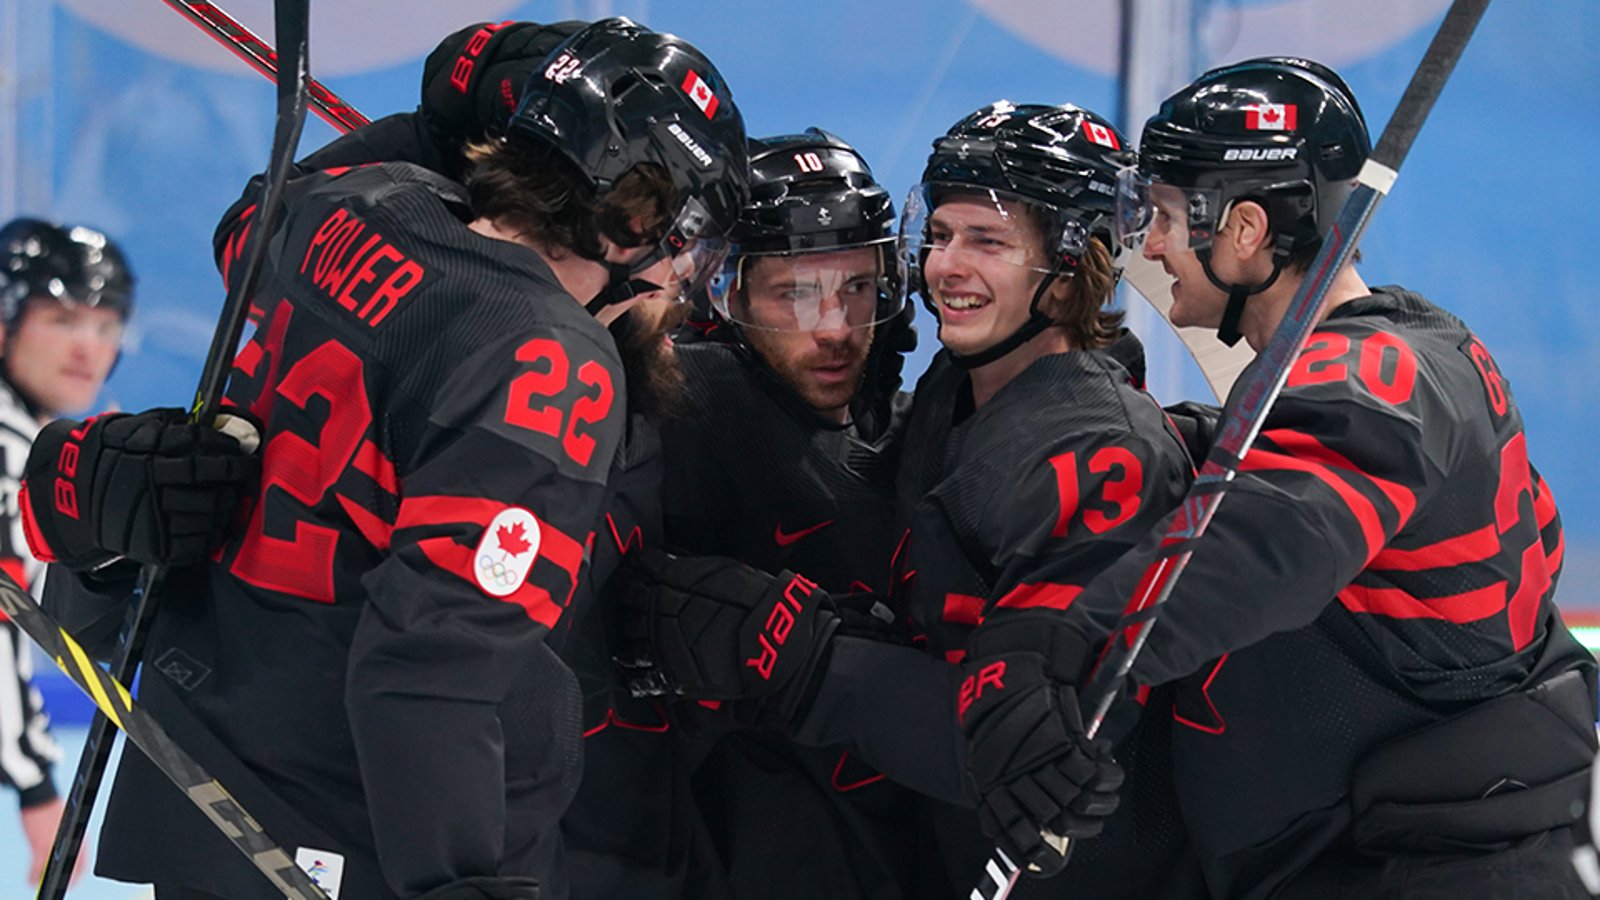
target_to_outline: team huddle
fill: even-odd
[[[138,699],[335,897],[440,900],[888,900],[967,897],[996,851],[1025,871],[1014,898],[1587,898],[1573,867],[1595,750],[1596,662],[1564,627],[1553,600],[1564,546],[1555,500],[1534,466],[1508,381],[1470,328],[1416,292],[1334,272],[1320,321],[1098,731],[1082,690],[1111,644],[1231,405],[1162,407],[1145,392],[1143,350],[1111,305],[1125,265],[1141,255],[1171,276],[1170,320],[1263,350],[1320,250],[1372,147],[1358,102],[1336,72],[1303,58],[1256,58],[1209,71],[1165,101],[1135,141],[1087,108],[996,100],[934,138],[920,183],[897,204],[848,140],[817,126],[752,138],[716,66],[687,41],[624,20],[473,25],[446,38],[424,66],[421,108],[354,130],[295,165],[227,393],[228,411],[258,429],[260,450],[166,410],[59,421],[41,431],[22,477],[24,532],[36,557],[56,564],[43,605],[92,649],[110,653],[139,563],[172,566]],[[252,900],[276,891],[147,759],[129,752],[120,763],[99,843],[99,874],[154,886],[156,900]],[[224,217],[214,240],[219,269],[230,282],[258,210],[258,178]],[[920,333],[942,347],[910,392],[900,372]]]

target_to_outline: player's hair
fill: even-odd
[[[1090,238],[1073,275],[1064,281],[1068,290],[1064,300],[1041,304],[1041,311],[1051,319],[1053,324],[1064,329],[1075,347],[1082,349],[1098,349],[1108,346],[1116,339],[1124,319],[1124,312],[1117,310],[1109,310],[1104,307],[1113,299],[1117,280],[1110,251],[1101,236],[1095,235]]]
[[[490,141],[469,145],[465,152],[470,164],[465,180],[474,214],[497,222],[536,244],[553,249],[566,248],[592,260],[604,256],[599,238],[602,234],[621,246],[636,246],[659,238],[664,229],[666,212],[675,208],[674,188],[665,171],[652,163],[634,165],[596,204],[593,187],[572,163],[552,145],[534,141]],[[634,230],[632,222],[643,220],[644,231]]]

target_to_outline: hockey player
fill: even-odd
[[[1174,504],[1187,487],[1192,467],[1182,444],[1152,399],[1130,385],[1127,371],[1103,352],[1117,334],[1118,316],[1103,309],[1117,281],[1111,238],[1112,196],[1124,141],[1104,119],[1077,107],[1021,106],[1003,102],[977,110],[936,141],[922,182],[907,201],[900,238],[913,288],[938,320],[944,350],[918,385],[897,479],[897,512],[910,529],[897,554],[895,607],[910,629],[910,646],[840,633],[835,608],[809,578],[786,572],[774,581],[689,559],[660,563],[633,597],[656,659],[687,696],[737,699],[747,711],[810,745],[845,742],[888,775],[946,805],[928,804],[947,878],[918,896],[965,895],[990,848],[977,825],[1005,812],[971,808],[973,795],[1005,778],[1007,759],[987,751],[967,757],[951,695],[959,682],[968,633],[997,608],[1061,607]],[[1091,861],[1073,884],[1098,896],[1154,896],[1183,837],[1170,809],[1162,809],[1160,777],[1139,780],[1149,790],[1112,822],[1117,852]],[[1071,834],[1095,834],[1110,814],[1120,773],[1104,754],[1059,777],[1089,798],[1070,806]],[[1128,739],[1144,758],[1134,767],[1164,774],[1160,727]],[[989,723],[1014,739],[1030,733],[1042,720],[1004,716]],[[1073,571],[1042,579],[1036,567],[1059,554],[1073,559]]]
[[[887,592],[890,557],[894,548],[892,479],[898,433],[910,397],[898,391],[901,354],[915,344],[895,277],[893,202],[856,149],[834,135],[812,127],[803,133],[751,141],[751,197],[733,234],[733,252],[709,288],[718,323],[709,339],[678,345],[687,381],[686,409],[664,428],[666,545],[681,554],[730,556],[766,572],[797,569],[832,593]],[[841,748],[798,748],[781,736],[753,730],[719,740],[694,780],[735,895],[750,898],[895,898],[903,895],[911,835],[903,790]],[[701,727],[714,731],[718,717],[701,715]]]
[[[273,268],[255,299],[265,314],[237,362],[228,398],[263,421],[262,483],[244,530],[230,538],[213,563],[176,572],[155,632],[141,700],[214,771],[301,861],[353,897],[562,898],[568,891],[557,821],[577,785],[580,741],[577,682],[546,641],[585,576],[585,543],[596,525],[623,432],[627,395],[619,353],[603,323],[637,305],[692,293],[714,270],[744,194],[745,140],[739,112],[717,70],[689,43],[612,18],[579,30],[537,68],[503,139],[469,147],[464,187],[415,166],[384,164],[309,174],[292,183]],[[124,759],[102,837],[101,870],[119,879],[155,882],[157,897],[270,897],[271,886],[228,852],[213,829],[135,754]],[[195,458],[166,446],[169,434],[196,440],[196,431],[159,412],[72,425],[32,461],[33,496],[48,496],[57,479],[76,487],[80,521],[36,503],[33,538],[78,571],[105,563],[109,552],[175,564],[193,560],[121,546],[109,532],[141,447],[124,437],[129,422],[160,434],[153,454]],[[241,202],[220,237],[223,274],[230,275],[252,213]],[[158,537],[175,517],[158,490],[130,517]],[[80,440],[76,475],[57,467],[60,447]],[[229,756],[203,753],[208,737],[223,745]],[[155,466],[204,474],[209,458],[190,466]]]
[[[94,402],[117,357],[124,325],[131,310],[133,277],[119,248],[97,230],[22,218],[0,227],[0,492],[0,565],[24,588],[37,584],[44,567],[27,550],[15,502],[29,448],[42,425],[64,413],[85,411]],[[31,684],[31,657],[15,626],[0,617],[0,780],[19,791],[22,826],[31,851],[30,883],[40,879],[64,805],[55,787],[51,772],[58,755],[38,693]]]
[[[1371,287],[1349,266],[1334,276],[1322,318],[1158,620],[1130,675],[1137,686],[1183,682],[1174,750],[1177,788],[1212,893],[1228,898],[1559,898],[1585,896],[1567,860],[1595,745],[1595,662],[1564,628],[1551,598],[1562,558],[1560,522],[1548,487],[1528,463],[1527,439],[1507,381],[1482,341],[1454,316],[1402,287]],[[1333,71],[1305,60],[1268,57],[1212,70],[1167,100],[1144,127],[1140,168],[1126,175],[1128,232],[1175,277],[1173,322],[1218,327],[1220,338],[1266,345],[1369,154],[1367,129],[1353,95]],[[1007,666],[1008,677],[983,691],[991,714],[969,721],[974,755],[996,745],[986,720],[1012,709],[1039,708],[1060,744],[1055,754],[1031,753],[1035,773],[1084,754],[1070,701],[1097,645],[1111,632],[1152,557],[1165,524],[1062,609],[995,617],[973,637],[986,666]],[[1033,836],[1053,825],[1046,802],[1019,809],[1001,838],[1035,860],[1054,853]],[[996,798],[1034,776],[1020,767],[988,791]]]

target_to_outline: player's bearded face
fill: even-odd
[[[842,413],[859,390],[871,344],[882,256],[876,249],[866,248],[786,257],[751,257],[743,276],[744,336],[778,377],[810,407],[822,413]]]
[[[1014,333],[1029,320],[1033,295],[1045,275],[1041,232],[1019,202],[994,198],[957,196],[944,200],[931,212],[923,277],[939,311],[939,340],[953,352],[968,355],[980,353]]]
[[[647,295],[638,300],[609,326],[623,363],[630,409],[656,420],[673,412],[681,401],[685,380],[680,363],[672,350],[668,334],[686,319],[691,308],[689,304]]]

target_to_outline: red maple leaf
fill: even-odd
[[[1260,114],[1263,121],[1270,123],[1275,122],[1279,116],[1279,112],[1277,108],[1270,106],[1264,108]]]
[[[510,527],[502,526],[496,529],[496,538],[501,549],[513,556],[519,555],[528,551],[533,546],[525,537],[524,526],[520,523],[513,523]]]

